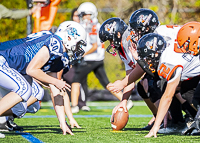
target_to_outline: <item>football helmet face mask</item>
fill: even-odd
[[[161,55],[164,50],[166,46],[166,42],[163,37],[158,34],[153,33],[149,33],[140,38],[137,45],[138,58],[137,62],[145,72],[146,72],[152,76],[154,76],[154,74],[156,71]]]
[[[149,33],[153,33],[156,28],[159,24],[159,21],[156,13],[153,11],[149,9],[141,8],[143,9],[136,10],[131,16],[129,20],[129,24],[130,30],[135,31],[135,38],[136,36],[138,40],[139,39],[145,34]]]
[[[198,22],[190,22],[186,23],[186,24],[182,26],[177,35],[177,43],[175,43],[175,49],[179,49],[182,53],[187,53],[195,56],[198,55],[199,55],[200,39],[200,23]]]
[[[104,42],[108,40],[110,41],[110,45],[106,48],[106,51],[114,56],[116,56],[116,50],[118,50],[121,46],[121,44],[122,36],[125,31],[128,27],[128,26],[122,19],[118,18],[111,18],[107,20],[101,25],[99,32],[99,37],[102,43],[103,42]]]
[[[62,23],[61,23],[56,32],[55,31],[55,35],[59,36],[62,40],[64,45],[67,50],[68,51],[66,51],[69,57],[70,63],[71,64],[73,65],[75,63],[80,59],[84,53],[84,49],[83,51],[82,46],[86,46],[86,32],[84,28],[78,23],[73,21],[67,21]]]
[[[83,16],[89,14],[92,16],[90,17],[91,19],[92,20],[97,17],[98,13],[96,6],[92,3],[90,2],[85,2],[83,3],[79,6],[77,10],[78,12],[81,23],[86,23],[89,21],[87,19],[83,19]]]

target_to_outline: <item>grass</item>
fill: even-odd
[[[115,142],[124,143],[128,142],[147,143],[153,142],[157,143],[163,143],[168,142],[166,143],[195,142],[199,142],[199,136],[184,136],[177,134],[169,134],[165,135],[161,134],[158,134],[158,138],[151,138],[147,139],[143,137],[149,132],[140,130],[147,124],[151,117],[130,117],[128,123],[126,127],[123,131],[114,132],[111,128],[110,121],[110,117],[113,107],[119,102],[94,102],[89,102],[88,104],[91,108],[91,112],[86,112],[82,111],[73,115],[79,124],[83,128],[79,129],[73,129],[74,136],[67,135],[63,136],[60,127],[59,129],[59,124],[57,118],[55,118],[55,113],[51,105],[43,103],[42,109],[40,109],[38,113],[34,114],[26,114],[24,118],[20,119],[15,119],[15,121],[18,125],[22,125],[25,129],[24,134],[29,133],[38,139],[43,142],[50,143],[64,143],[68,142],[83,143],[102,143]],[[1,143],[26,143],[29,142],[18,133],[14,132],[4,132],[6,138],[0,140]],[[145,106],[143,102],[135,102],[135,105],[129,112],[130,115],[151,115],[149,109]],[[99,115],[100,117],[86,116],[88,117],[80,117],[80,115]],[[109,115],[106,117],[101,117],[103,115]],[[28,118],[32,116],[35,118]]]

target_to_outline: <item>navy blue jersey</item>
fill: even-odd
[[[42,31],[40,32],[28,35],[26,38],[13,40],[1,43],[0,44],[0,55],[4,56],[10,67],[15,69],[22,74],[26,74],[26,69],[28,65],[33,58],[42,47],[45,46],[47,47],[49,51],[50,57],[46,64],[41,68],[44,72],[58,72],[63,69],[64,69],[64,73],[68,71],[70,66],[69,64],[68,55],[65,53],[63,53],[63,45],[61,39],[57,36],[48,31]]]

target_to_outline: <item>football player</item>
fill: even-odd
[[[157,133],[160,125],[170,105],[175,92],[177,87],[180,82],[191,78],[200,75],[200,70],[199,51],[200,23],[196,22],[189,22],[184,25],[178,32],[176,40],[174,39],[171,40],[170,44],[166,45],[166,43],[163,37],[157,34],[152,33],[144,36],[139,40],[137,47],[138,55],[138,62],[141,66],[147,73],[151,74],[157,70],[159,76],[167,81],[166,89],[161,99],[158,110],[154,126],[146,137],[150,137],[152,136],[157,137]]]
[[[62,95],[66,90],[70,90],[70,86],[63,81],[56,78],[59,71],[63,70],[64,73],[67,72],[70,67],[70,63],[72,63],[78,59],[83,55],[84,51],[81,46],[86,44],[85,40],[86,38],[86,33],[84,28],[79,24],[75,22],[69,21],[68,28],[63,31],[61,30],[54,35],[48,31],[44,31],[28,35],[26,38],[9,41],[1,43],[0,46],[7,48],[0,51],[0,76],[2,80],[0,82],[0,86],[7,89],[11,91],[3,97],[0,101],[0,115],[14,115],[18,117],[22,117],[25,113],[27,107],[26,102],[31,95],[31,89],[32,77],[39,81],[50,86],[54,103],[55,109],[64,136],[66,133],[73,134],[66,124],[65,121],[64,105]],[[21,111],[20,113],[16,112],[15,107],[20,103],[22,103]]]
[[[116,56],[117,52],[121,59],[124,63],[125,65],[126,74],[128,75],[135,67],[137,62],[136,61],[133,57],[129,48],[133,41],[131,40],[134,40],[135,44],[137,41],[136,41],[132,38],[134,31],[130,29],[126,23],[122,20],[119,18],[111,18],[107,20],[102,24],[102,25],[99,32],[99,36],[102,42],[104,42],[108,40],[110,44],[106,50],[106,51],[114,56]],[[156,84],[159,79],[157,77],[157,80],[152,80],[151,76],[145,75],[143,79],[138,83],[137,87],[138,92],[140,95],[144,100],[154,115],[155,117],[157,110],[157,109],[153,103],[154,103],[160,99],[161,95],[160,87],[159,89]],[[152,24],[157,24],[158,26],[158,19],[156,15],[153,11],[146,9],[141,9],[137,11],[143,11],[150,14],[151,13],[156,18],[157,22],[153,23],[149,23]],[[132,91],[128,88],[126,87],[123,92],[130,95]],[[149,124],[153,123],[151,121]],[[134,88],[134,84],[133,82],[133,86]],[[148,93],[150,94],[148,97]]]
[[[173,27],[164,25],[162,26],[158,26],[159,24],[158,19],[156,14],[150,10],[146,9],[139,9],[132,14],[130,20],[129,19],[130,27],[131,29],[132,27],[132,32],[130,32],[130,34],[126,40],[128,39],[132,40],[131,41],[128,47],[134,58],[135,59],[137,59],[137,53],[135,49],[138,40],[144,35],[148,33],[154,32],[155,30],[160,32],[161,31],[165,36],[165,37],[170,39],[174,37],[179,29],[180,29],[180,26],[175,26]],[[127,84],[127,83],[131,84],[133,80],[134,82],[140,78],[144,72],[144,71],[141,70],[140,65],[139,67],[137,63],[134,69],[132,70],[130,74],[129,74],[121,81],[117,81],[113,84],[108,85],[111,89],[113,92],[117,92],[123,89]],[[174,105],[178,104],[181,99],[182,106],[186,106],[187,110],[189,108],[193,114],[193,118],[195,116],[196,112],[196,111],[187,104],[186,100],[182,99],[180,94],[177,91],[177,96],[179,100],[179,101],[175,99],[173,103],[174,103]],[[175,109],[177,109],[176,112],[173,109],[173,114],[175,122],[179,121],[183,122],[182,112],[181,111],[181,106],[178,110],[177,106]],[[125,90],[125,93],[122,102],[112,110],[114,112],[120,107],[125,107],[127,101],[125,100],[130,97],[129,96]],[[156,92],[160,91],[156,84],[159,79],[156,75],[154,79],[155,80],[151,80],[151,77],[147,77],[149,81],[154,81],[155,84],[154,89],[156,86],[157,90],[153,89],[154,93],[152,92],[152,95],[155,95],[155,91]],[[143,87],[145,88],[144,83],[145,80],[141,80],[143,81],[138,83],[138,91],[141,92],[141,95],[145,95],[145,91],[146,90],[142,89],[141,83],[143,83]],[[155,96],[152,96],[154,99],[158,100],[161,95],[161,93],[160,93]],[[165,122],[165,127],[167,126],[167,122]],[[151,82],[149,82],[149,85],[151,85]],[[152,90],[150,88],[149,90],[152,91]],[[147,97],[142,97],[144,98],[148,97],[146,96]],[[164,121],[167,121],[167,117],[166,120]]]

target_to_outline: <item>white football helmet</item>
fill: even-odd
[[[82,16],[86,14],[91,14],[91,19],[93,19],[97,17],[98,13],[96,6],[92,3],[90,2],[85,2],[83,3],[79,6],[77,10],[80,17],[80,18],[84,17]]]
[[[84,28],[78,23],[73,21],[66,21],[62,23],[61,23],[58,28],[56,32],[55,31],[55,35],[59,36],[62,39],[63,43],[67,49],[67,53],[69,57],[70,63],[73,64],[79,59],[81,58],[84,53],[84,49],[83,51],[82,46],[86,46],[86,32]]]

